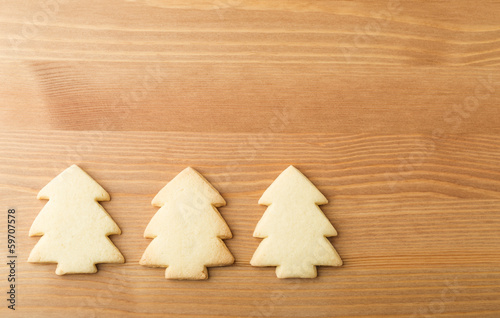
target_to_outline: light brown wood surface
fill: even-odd
[[[7,290],[7,208],[17,209],[17,311],[7,310],[7,301],[0,300],[0,317],[500,317],[500,1],[492,1],[262,1],[220,0],[206,1],[137,0],[133,1],[33,1],[19,0],[0,3],[0,207],[2,211],[0,289],[4,300]],[[153,196],[187,165],[196,168],[223,194],[228,206],[219,209],[235,236],[225,242],[237,260],[233,266],[209,269],[210,280],[198,282],[167,281],[163,269],[146,268],[137,264],[149,241],[142,233],[157,209],[150,205]],[[55,276],[55,265],[27,264],[27,257],[39,238],[28,237],[29,226],[46,202],[35,198],[39,190],[73,162],[81,166],[110,193],[112,200],[102,204],[124,232],[110,237],[126,258],[124,265],[101,264],[96,275]],[[292,164],[301,170],[331,202],[321,208],[340,234],[331,240],[344,262],[343,268],[319,267],[319,278],[307,280],[277,280],[273,268],[253,268],[248,262],[261,240],[251,235],[265,208],[257,204],[258,198],[284,168]]]

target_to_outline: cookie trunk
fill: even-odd
[[[287,264],[283,264],[276,267],[276,274],[278,278],[313,278],[317,277],[317,270],[315,265],[304,264],[301,266]]]
[[[165,272],[165,276],[167,279],[188,280],[204,280],[208,278],[208,274],[206,266],[179,266],[171,265],[173,266],[168,266]]]
[[[77,261],[73,262],[66,262],[58,263],[55,273],[58,275],[73,274],[95,273],[97,272],[97,268],[94,263],[90,262],[80,262]]]

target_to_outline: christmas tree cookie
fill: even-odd
[[[121,233],[120,229],[110,216],[97,201],[110,201],[110,195],[94,180],[78,166],[72,165],[47,184],[38,194],[38,199],[44,199],[49,200],[35,219],[29,231],[29,236],[42,236],[29,255],[28,262],[57,263],[56,275],[83,273],[97,273],[96,263],[124,263],[124,257],[107,236]]]
[[[232,238],[231,231],[216,208],[224,206],[226,202],[215,188],[201,175],[193,169],[188,167],[180,173],[163,188],[152,201],[152,205],[160,208],[150,221],[144,233],[145,238],[152,238],[152,241],[145,251],[140,261],[142,265],[158,267],[166,267],[165,277],[169,279],[176,279],[199,280],[208,278],[207,267],[229,265],[234,262],[234,258],[222,240]]]
[[[263,216],[258,223],[253,236],[264,239],[255,252],[251,260],[251,266],[276,266],[276,273],[278,278],[313,278],[317,276],[316,265],[331,266],[342,266],[342,261],[337,252],[326,237],[336,236],[337,232],[318,206],[328,202],[321,192],[298,170],[291,166],[284,170],[265,192],[259,200],[259,204],[268,206]]]

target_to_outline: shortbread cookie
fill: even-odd
[[[224,206],[226,202],[215,188],[201,175],[193,169],[189,167],[180,173],[163,188],[152,201],[152,205],[160,208],[150,221],[144,233],[145,238],[152,238],[153,240],[145,251],[140,261],[141,265],[160,267],[166,267],[165,278],[172,279],[200,280],[208,278],[207,267],[229,265],[234,262],[234,258],[222,240],[232,238],[231,231],[216,208]]]
[[[110,216],[97,201],[110,201],[110,195],[94,180],[78,166],[72,165],[47,184],[38,194],[38,199],[45,199],[49,200],[35,219],[29,232],[29,236],[42,236],[29,255],[28,262],[57,263],[56,275],[83,273],[97,273],[96,263],[124,263],[124,257],[107,236],[121,233],[120,229]]]
[[[321,192],[298,170],[291,166],[284,170],[265,192],[259,200],[259,204],[269,206],[256,226],[253,237],[264,238],[251,259],[251,266],[276,266],[276,273],[278,278],[313,278],[317,276],[316,265],[333,266],[342,266],[342,261],[338,254],[326,237],[336,236],[337,232],[318,206],[328,202]]]

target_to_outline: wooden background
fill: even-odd
[[[0,204],[4,229],[8,207],[17,209],[17,311],[11,312],[1,300],[0,316],[8,317],[328,317],[500,317],[500,1],[265,1],[219,0],[201,1],[135,0],[126,1],[12,0],[0,3]],[[164,270],[142,267],[137,264],[149,241],[141,235],[156,210],[149,203],[162,186],[188,165],[203,173],[228,201],[220,211],[235,236],[225,242],[237,260],[233,266],[209,269],[210,280],[199,282],[165,281]],[[38,239],[27,237],[30,224],[46,202],[35,199],[39,189],[72,163],[79,164],[111,194],[112,200],[102,204],[124,232],[111,238],[127,259],[124,265],[101,264],[97,275],[55,276],[55,265],[27,264],[26,258]],[[314,182],[331,203],[321,207],[340,234],[331,240],[346,264],[342,268],[320,267],[317,280],[277,280],[273,268],[253,268],[248,263],[260,240],[252,237],[253,229],[266,208],[256,202],[275,177],[292,163]],[[0,262],[6,263],[6,229],[1,231]],[[7,293],[7,266],[0,269],[0,293]]]

